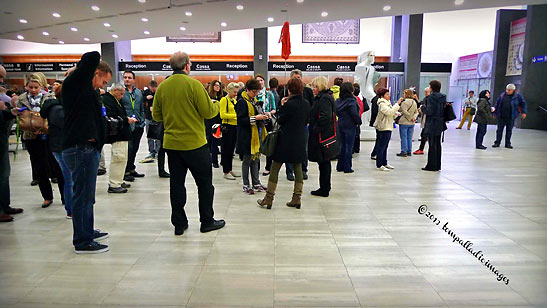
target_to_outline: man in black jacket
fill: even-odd
[[[428,171],[441,171],[441,135],[444,130],[446,130],[446,124],[444,121],[444,108],[446,104],[446,95],[440,93],[441,83],[436,80],[432,80],[429,84],[432,93],[428,96],[422,109],[423,113],[427,117],[423,131],[423,135],[428,139],[429,148],[427,165],[421,170]]]
[[[97,243],[96,241],[108,237],[108,233],[102,233],[93,229],[94,220],[93,209],[95,198],[96,182],[100,153],[105,140],[106,127],[98,90],[106,85],[112,77],[112,71],[106,62],[100,61],[100,54],[96,51],[85,53],[75,68],[68,71],[68,76],[63,82],[62,100],[65,118],[65,123],[64,127],[66,131],[63,138],[63,158],[71,172],[74,184],[73,207],[73,244],[77,254],[101,253],[109,250],[108,246]]]
[[[111,157],[109,177],[109,184],[108,193],[126,193],[130,185],[123,182],[128,156],[128,143],[131,137],[130,124],[137,122],[137,119],[127,116],[125,108],[120,101],[125,93],[125,87],[121,84],[116,83],[111,86],[110,92],[101,95],[102,102],[106,109],[106,116],[118,123],[118,131],[116,135],[109,135],[106,142],[111,144]]]

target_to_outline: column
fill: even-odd
[[[254,28],[254,71],[255,75],[260,74],[264,76],[266,83],[266,87],[268,87],[268,28]]]
[[[118,62],[132,62],[131,45],[131,41],[121,41],[118,42],[101,43],[101,52],[102,60],[109,64],[113,72],[111,83],[121,81],[121,75],[118,69]]]
[[[391,62],[404,62],[405,65],[404,80],[403,88],[407,88],[411,86],[419,87],[421,66],[422,39],[423,27],[423,14],[413,14],[415,15],[394,16],[392,24],[392,39]]]

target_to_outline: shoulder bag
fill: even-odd
[[[275,151],[280,133],[279,126],[276,121],[272,121],[275,123],[271,132],[270,130],[262,142],[261,146],[260,144],[259,152],[264,155],[269,157],[273,155]]]
[[[329,161],[335,158],[339,155],[339,143],[337,142],[336,125],[336,117],[334,111],[332,112],[334,135],[326,139],[322,139],[321,133],[319,133],[319,142],[320,146],[323,156],[324,160],[328,160]],[[318,119],[320,116],[318,113]]]

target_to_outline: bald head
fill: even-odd
[[[171,57],[169,62],[171,67],[173,71],[182,70],[186,72],[187,73],[189,73],[191,63],[188,54],[179,51],[179,52],[174,53]]]
[[[1,64],[0,67],[0,82],[3,82],[3,79],[6,78],[7,74],[6,70],[5,69]]]

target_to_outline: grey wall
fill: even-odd
[[[524,51],[524,57],[521,92],[523,93],[528,104],[528,112],[527,119],[522,121],[521,128],[529,128],[547,130],[547,113],[538,110],[538,106],[547,107],[547,97],[545,94],[545,87],[547,84],[547,62],[537,63],[532,63],[532,58],[535,56],[547,55],[547,40],[546,36],[547,24],[547,5],[533,5],[528,7],[526,33]]]
[[[267,88],[269,78],[268,77],[268,28],[254,28],[254,71],[255,75],[260,73],[265,79]]]

